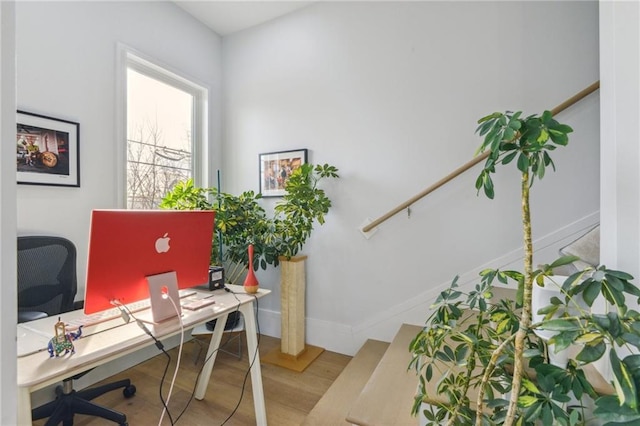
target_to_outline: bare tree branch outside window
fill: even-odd
[[[127,142],[127,209],[156,209],[164,196],[176,183],[192,177],[192,166],[191,135],[187,130],[185,140],[165,143],[163,134],[156,121],[149,121],[144,125],[139,125],[132,133]]]

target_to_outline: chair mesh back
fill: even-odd
[[[77,290],[76,261],[76,249],[72,242],[64,238],[45,236],[30,236],[26,237],[18,237],[17,265],[18,301],[18,311],[41,311],[51,315],[69,311],[73,309],[73,303]]]

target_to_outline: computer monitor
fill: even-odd
[[[210,211],[141,210],[93,210],[91,220],[84,306],[85,315],[113,308],[115,303],[130,304],[150,297],[147,277],[174,271],[177,276],[178,288],[182,289],[208,283],[208,273],[210,262],[215,213]]]

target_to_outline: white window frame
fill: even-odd
[[[117,115],[116,119],[118,135],[117,151],[117,208],[126,208],[127,204],[127,148],[128,144],[127,125],[127,70],[130,68],[140,73],[191,94],[194,100],[193,111],[192,136],[193,177],[196,186],[208,186],[208,98],[209,90],[205,85],[193,78],[187,76],[123,44],[117,44],[117,85],[118,89],[117,102]]]

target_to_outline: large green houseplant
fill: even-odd
[[[285,193],[282,199],[276,203],[273,216],[269,217],[260,203],[262,196],[251,191],[246,191],[237,196],[209,188],[196,187],[192,180],[179,182],[163,199],[159,207],[169,209],[204,209],[216,211],[215,229],[216,233],[215,238],[220,238],[223,245],[224,260],[220,255],[217,243],[213,244],[212,262],[218,264],[227,260],[245,265],[249,264],[247,250],[249,243],[254,245],[254,268],[266,269],[268,265],[278,266],[280,256],[288,258],[296,255],[310,236],[316,222],[322,225],[331,205],[331,201],[319,184],[323,179],[339,177],[337,168],[328,164],[314,165],[307,163],[294,170],[285,184]]]
[[[595,415],[605,424],[640,424],[640,355],[628,355],[621,360],[618,354],[620,348],[640,348],[640,314],[626,306],[625,295],[640,296],[640,290],[630,282],[631,275],[602,267],[577,272],[558,284],[562,297],[552,298],[549,306],[540,310],[545,320],[532,324],[532,287],[552,275],[555,268],[574,262],[576,257],[564,257],[534,270],[529,194],[535,179],[542,179],[548,167],[555,167],[549,153],[559,147],[567,145],[571,127],[557,122],[548,110],[540,116],[534,115],[523,118],[521,112],[494,113],[479,120],[478,134],[485,137],[477,153],[488,151],[489,155],[476,182],[476,188],[490,198],[494,196],[493,174],[499,165],[515,164],[520,173],[521,198],[524,244],[524,271],[485,270],[481,272],[479,282],[468,292],[462,292],[455,278],[450,287],[439,295],[422,330],[411,343],[412,360],[410,366],[419,374],[419,384],[413,408],[414,415],[422,410],[428,424],[471,425],[536,425],[570,425],[585,424]],[[599,395],[585,374],[585,366],[606,356],[611,366],[615,393]],[[546,345],[532,332],[537,328],[553,331],[554,335],[548,342],[557,352],[577,344],[577,355],[564,366],[553,365],[549,361]],[[517,300],[494,300],[495,281],[502,284],[516,283]],[[590,308],[598,296],[604,297],[611,309],[601,314],[585,311],[576,301],[579,297]],[[592,415],[586,408],[589,399],[596,401]]]

